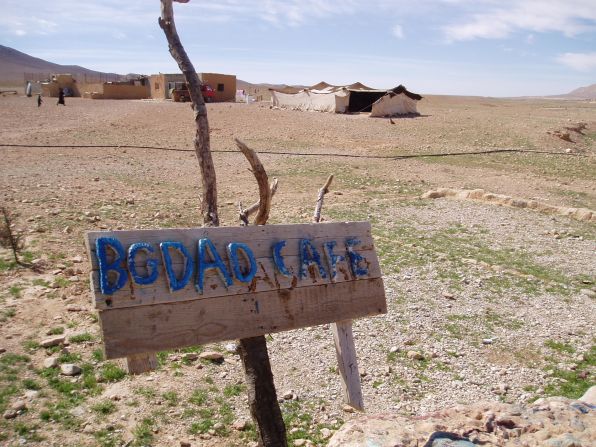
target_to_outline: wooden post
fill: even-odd
[[[346,320],[337,322],[331,324],[338,363],[345,403],[358,410],[363,411],[364,407],[356,354],[352,330],[352,320]],[[330,175],[323,187],[319,190],[313,218],[314,222],[319,223],[325,194],[327,193],[334,176]]]
[[[278,402],[266,345],[266,340],[264,336],[259,336],[240,340],[240,355],[244,366],[246,379],[248,387],[248,395],[251,414],[259,429],[259,439],[262,446],[269,447],[287,447],[285,426]],[[236,144],[251,166],[259,187],[259,205],[254,225],[265,225],[268,220],[272,197],[277,187],[277,180],[269,187],[267,174],[256,153],[241,141],[236,139]],[[254,205],[240,215],[241,220],[244,214],[244,221],[248,220],[248,216],[254,209]]]
[[[172,0],[161,0],[161,15],[159,23],[167,38],[171,55],[176,60],[187,82],[195,116],[196,127],[195,148],[202,175],[203,197],[201,204],[204,224],[208,226],[219,226],[217,207],[217,195],[215,171],[211,155],[207,111],[200,88],[198,76],[183,47],[175,27]],[[261,336],[254,339],[239,340],[246,374],[251,413],[257,423],[262,444],[266,447],[283,447],[287,445],[284,425],[277,399],[268,357],[265,338]],[[255,222],[258,226],[265,224],[269,213],[271,198],[266,172],[254,152],[237,139],[237,144],[251,165],[259,186],[260,197],[259,208]],[[190,0],[175,0],[185,4]]]

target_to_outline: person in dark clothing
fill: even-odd
[[[37,99],[37,104],[39,108],[43,102],[41,95],[42,94],[38,94]]]
[[[63,89],[61,87],[59,90],[59,93],[57,105],[65,105],[65,101],[64,98],[65,98]]]

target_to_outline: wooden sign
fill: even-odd
[[[123,231],[87,233],[87,247],[92,265],[91,285],[103,332],[106,357],[113,358],[226,340],[243,338],[372,315],[386,313],[384,288],[368,222],[336,223]]]

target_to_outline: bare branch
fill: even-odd
[[[318,196],[313,217],[313,221],[316,223],[320,222],[320,217],[323,204],[324,197],[327,193],[334,176],[335,175],[331,174],[322,188],[318,192]]]
[[[260,205],[260,201],[254,203],[246,209],[242,209],[241,205],[240,203],[239,218],[242,222],[246,221],[245,225],[248,225],[248,218],[258,210]],[[270,194],[272,199],[277,190],[278,186],[278,179],[274,178],[270,185]]]
[[[259,190],[259,208],[254,223],[256,225],[264,225],[268,220],[271,204],[271,195],[268,183],[268,177],[266,172],[255,151],[251,149],[244,143],[238,139],[235,139],[236,144],[240,150],[247,159],[258,184]]]
[[[217,207],[217,195],[216,176],[210,148],[209,126],[207,116],[207,111],[201,91],[201,84],[197,74],[181,42],[176,29],[174,19],[172,0],[161,0],[161,16],[158,21],[168,41],[170,53],[177,63],[187,82],[195,116],[196,132],[194,144],[201,172],[203,200],[201,202],[201,211],[203,218],[203,223],[208,226],[219,226],[219,221]],[[175,0],[182,3],[186,1]]]

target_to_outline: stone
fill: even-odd
[[[203,360],[207,360],[215,362],[223,362],[224,358],[224,357],[221,353],[214,351],[205,351],[199,355],[199,358]]]
[[[26,410],[27,408],[26,402],[23,400],[17,400],[11,404],[10,409],[11,409],[18,412]]]
[[[35,390],[26,390],[24,394],[25,398],[29,400],[33,400],[39,397],[39,391]]]
[[[482,342],[484,345],[488,345],[493,344],[493,339],[491,338],[486,338],[482,340]]]
[[[40,342],[40,346],[46,348],[56,346],[63,344],[64,344],[65,340],[65,336],[61,335],[62,336],[57,336],[53,337],[43,340]]]
[[[11,409],[4,411],[3,418],[6,419],[13,419],[17,417],[18,415],[17,411]]]
[[[199,357],[200,356],[196,353],[184,353],[182,357],[183,361],[192,362],[192,361],[196,361]]]
[[[445,298],[451,300],[455,300],[455,295],[449,292],[443,292],[442,295]]]
[[[424,356],[421,352],[411,350],[407,352],[406,356],[411,359],[416,360],[423,360],[424,358]]]
[[[79,375],[82,371],[80,367],[74,364],[73,364],[65,363],[67,364],[63,364],[60,366],[61,374],[63,375],[70,376],[74,376]]]
[[[286,400],[290,400],[294,399],[295,394],[293,390],[288,390],[282,394],[282,398]]]
[[[596,385],[592,385],[578,400],[579,400],[586,403],[586,404],[596,406]]]
[[[243,431],[247,429],[248,424],[246,420],[237,420],[232,424],[232,428],[235,430],[239,431]]]
[[[59,363],[58,361],[58,357],[54,356],[50,356],[52,357],[45,358],[43,362],[43,367],[46,368],[53,368],[57,367]]]
[[[235,343],[229,343],[225,345],[225,347],[226,351],[230,353],[237,353],[238,349],[238,345]]]
[[[326,428],[322,428],[320,431],[321,436],[323,439],[327,439],[331,437],[333,433],[330,429]]]
[[[71,261],[74,263],[82,263],[83,261],[83,257],[78,255],[73,257],[72,256]]]
[[[6,351],[6,349],[4,348],[0,348],[0,354],[7,352]]]
[[[84,308],[83,307],[72,304],[70,304],[66,306],[66,310],[69,312],[80,312],[84,310]]]
[[[301,447],[306,445],[307,441],[306,439],[295,439],[293,445],[296,447]]]
[[[355,409],[351,406],[346,404],[342,406],[342,410],[347,413],[354,413],[355,411]]]

